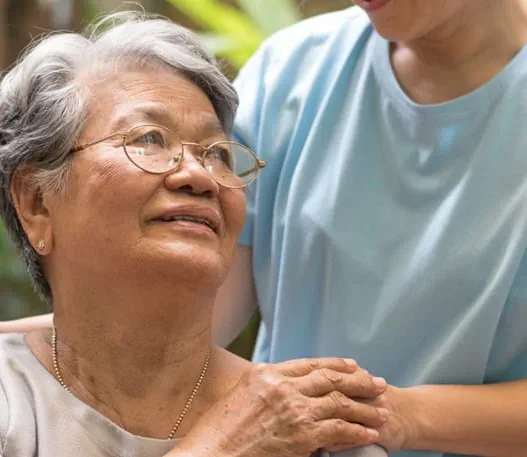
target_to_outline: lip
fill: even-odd
[[[392,1],[390,0],[355,0],[355,4],[363,9],[367,12],[371,12],[378,11]]]
[[[159,211],[155,216],[149,219],[150,222],[172,223],[168,219],[176,217],[187,217],[206,220],[207,224],[203,226],[210,228],[215,234],[220,235],[222,228],[222,218],[217,210],[209,207],[198,205],[179,205]],[[187,221],[182,220],[173,222],[183,222],[192,223],[191,221]]]

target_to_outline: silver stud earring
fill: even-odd
[[[43,251],[46,247],[46,242],[44,240],[40,240],[38,243],[37,248],[39,251]]]

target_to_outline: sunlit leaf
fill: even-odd
[[[294,23],[301,19],[300,13],[293,0],[238,0],[238,4],[252,19],[259,28],[268,34],[272,34],[278,30]]]
[[[233,64],[239,67],[243,65],[246,61],[255,51],[265,37],[265,33],[254,24],[249,17],[235,8],[224,4],[217,0],[166,0],[171,4],[196,22],[206,30],[220,36],[232,39],[237,45],[232,49],[225,52],[226,55]]]

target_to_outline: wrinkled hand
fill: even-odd
[[[320,448],[334,450],[359,446],[375,442],[379,435],[374,429],[379,429],[386,420],[379,408],[357,401],[351,398],[374,399],[384,392],[386,385],[382,383],[375,383],[375,379],[353,361],[341,359],[305,359],[275,364],[262,364],[251,367],[227,396],[208,411],[182,441],[167,457],[189,456],[196,457],[307,457]]]

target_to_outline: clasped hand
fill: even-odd
[[[306,457],[322,448],[329,451],[336,451],[377,442],[380,428],[388,421],[389,413],[383,405],[382,395],[388,387],[383,379],[374,377],[350,359],[328,358],[324,359],[304,359],[275,364],[257,364],[247,370],[229,394],[206,413],[182,442],[167,457],[189,456],[196,457]]]

